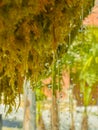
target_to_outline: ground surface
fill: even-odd
[[[92,107],[94,108],[89,107],[88,110],[88,120],[89,130],[98,130],[98,108],[96,107]],[[63,111],[59,113],[60,121],[60,130],[68,130],[70,129],[71,121],[71,114],[67,111]],[[79,106],[74,113],[75,128],[75,130],[81,130],[81,125],[83,114],[83,108],[79,108]],[[47,130],[51,130],[50,127],[50,118],[49,111],[47,110],[43,112],[43,118],[45,122]]]
[[[60,130],[69,130],[71,125],[71,112],[70,114],[71,108],[71,104],[70,106],[68,101],[60,101],[62,102],[58,102],[59,110],[59,122]],[[88,122],[89,130],[98,130],[98,106],[90,106],[87,108],[88,118]],[[75,126],[75,130],[81,130],[81,124],[83,117],[84,107],[76,107],[76,102],[74,102],[73,111],[73,115]],[[51,130],[50,125],[51,116],[50,111],[50,109],[47,105],[46,110],[45,108],[43,112],[42,116],[43,114],[43,119],[45,123],[46,127],[46,130]]]
[[[22,126],[21,126],[23,118],[23,110],[21,107],[16,114],[16,112],[13,112],[5,118],[6,117],[3,117],[3,129],[1,130],[22,130]],[[66,104],[67,103],[62,103],[64,104],[60,104],[59,111],[60,109],[59,115],[60,123],[59,121],[60,130],[69,130],[71,122],[71,115],[69,111],[69,109]],[[98,106],[94,106],[92,107],[88,107],[88,118],[89,130],[98,130]],[[81,124],[83,113],[83,109],[85,108],[81,107],[75,107],[73,112],[74,112],[75,129],[76,130],[80,130],[81,128]],[[45,123],[46,130],[51,130],[50,125],[50,120],[51,118],[50,113],[49,106],[47,106],[42,113],[42,116]],[[3,107],[0,107],[0,112],[2,111],[4,116],[4,114],[3,109]]]
[[[3,127],[3,129],[1,130],[23,130],[18,128],[13,128]]]

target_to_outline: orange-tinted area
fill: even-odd
[[[95,5],[92,10],[88,16],[88,17],[85,18],[83,22],[84,25],[93,26],[98,26],[98,0],[96,0]]]

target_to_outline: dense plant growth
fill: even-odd
[[[45,70],[49,69],[46,65],[47,62],[50,66],[53,60],[53,51],[57,50],[58,47],[62,44],[67,43],[69,34],[71,34],[73,38],[74,37],[77,31],[80,26],[83,19],[89,12],[89,11],[93,5],[93,0],[85,0],[87,1],[81,0],[82,1],[76,0],[66,0],[68,1],[62,0],[29,0],[22,1],[24,0],[15,1],[17,0],[10,1],[12,0],[4,0],[0,1],[0,93],[1,91],[0,96],[1,98],[3,93],[4,101],[3,99],[4,104],[10,104],[10,106],[15,104],[15,100],[16,96],[22,92],[23,84],[25,76],[35,82],[41,77]],[[59,51],[62,52],[62,50]]]
[[[62,62],[67,65],[70,66],[71,82],[72,86],[73,89],[79,105],[83,105],[88,106],[90,104],[94,104],[96,99],[93,98],[96,92],[95,91],[97,90],[98,76],[98,67],[97,69],[98,63],[98,34],[97,36],[98,29],[95,27],[86,27],[81,33],[80,31],[72,44],[69,48],[66,54],[65,53]]]

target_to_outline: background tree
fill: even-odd
[[[87,130],[88,128],[88,122],[87,107],[88,105],[92,105],[96,104],[97,100],[97,95],[95,98],[96,93],[98,92],[97,88],[98,80],[98,67],[97,69],[98,63],[98,59],[97,61],[98,53],[98,47],[97,43],[98,43],[97,37],[98,37],[97,33],[98,29],[95,27],[87,27],[81,32],[79,32],[73,43],[69,46],[68,52],[66,53],[62,59],[62,63],[70,67],[70,72],[71,82],[73,94],[74,94],[77,101],[77,104],[80,105],[84,106],[84,112],[82,126],[81,130]]]

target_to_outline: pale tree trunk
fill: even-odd
[[[25,83],[24,88],[24,117],[23,126],[23,130],[36,130],[36,104],[35,91],[34,93],[30,87],[30,82],[25,80],[25,81],[24,85]]]
[[[67,68],[67,70],[64,70],[62,76],[63,85],[63,89],[66,94],[66,99],[69,98],[69,108],[71,117],[71,121],[70,130],[75,130],[74,116],[74,96],[72,90],[73,92],[73,87],[71,86],[70,79],[70,68]],[[69,90],[69,94],[68,92]]]
[[[74,117],[74,112],[73,114],[74,110],[74,104],[73,100],[74,100],[73,94],[70,81],[70,71],[68,67],[68,70],[63,71],[62,77],[63,85],[63,89],[66,95],[66,99],[70,98],[69,99],[69,109],[71,117],[71,122],[70,129],[68,130],[75,130]],[[68,92],[69,90],[69,94]]]
[[[55,95],[52,95],[52,106],[51,110],[52,108],[51,112],[52,116],[51,114],[52,121],[51,119],[52,123],[51,121],[52,125],[51,123],[52,127],[51,125],[51,130],[59,130],[59,123],[58,110],[57,99]]]

